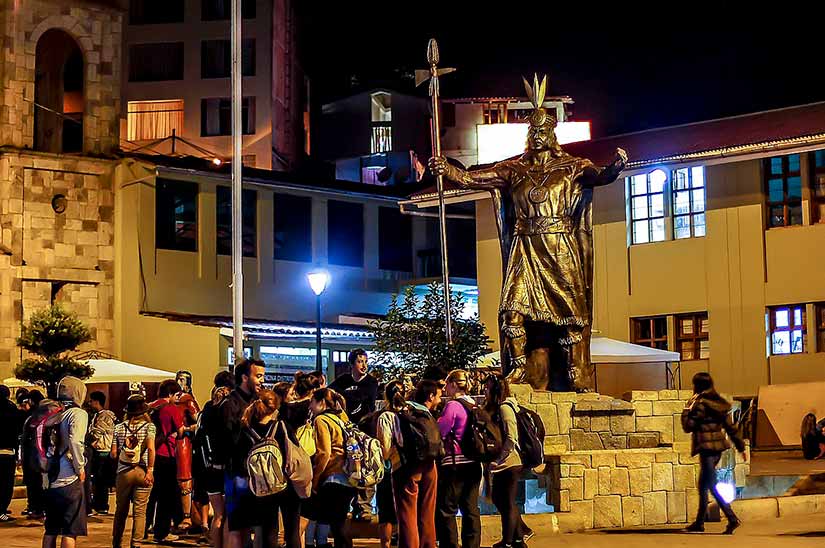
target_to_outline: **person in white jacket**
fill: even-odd
[[[494,504],[500,513],[502,526],[502,539],[492,548],[524,548],[527,540],[533,536],[533,531],[524,523],[516,497],[522,470],[522,462],[519,454],[518,429],[516,414],[519,410],[519,404],[515,398],[511,397],[507,380],[500,373],[493,373],[486,378],[484,386],[485,390],[485,409],[493,419],[501,425],[502,433],[502,451],[499,458],[487,466],[491,482],[490,494]]]

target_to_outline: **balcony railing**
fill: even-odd
[[[371,147],[371,152],[372,154],[392,151],[392,145],[391,122],[372,122]]]

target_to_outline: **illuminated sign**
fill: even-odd
[[[500,124],[477,124],[478,157],[477,164],[486,164],[506,159],[524,153],[528,126],[528,124],[502,123]],[[569,143],[591,140],[590,122],[560,122],[555,129],[556,136],[559,143],[563,145]]]

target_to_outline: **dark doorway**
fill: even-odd
[[[44,33],[38,41],[36,48],[35,79],[35,105],[34,150],[57,153],[68,152],[81,152],[83,147],[84,74],[84,66],[83,55],[76,41],[66,32],[58,29],[50,29]]]

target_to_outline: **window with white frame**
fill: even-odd
[[[675,169],[668,172],[661,168],[656,168],[648,172],[636,174],[627,179],[627,190],[632,244],[637,244],[704,236],[706,232],[705,211],[706,207],[705,172],[703,165]]]
[[[705,187],[704,168],[700,166],[688,168],[680,168],[672,171],[673,231],[674,239],[678,239],[705,236]]]
[[[665,215],[664,192],[667,175],[662,169],[656,169],[648,173],[639,174],[630,178],[630,190],[631,200],[630,207],[632,234],[632,242],[636,244],[653,242],[665,240]]]

